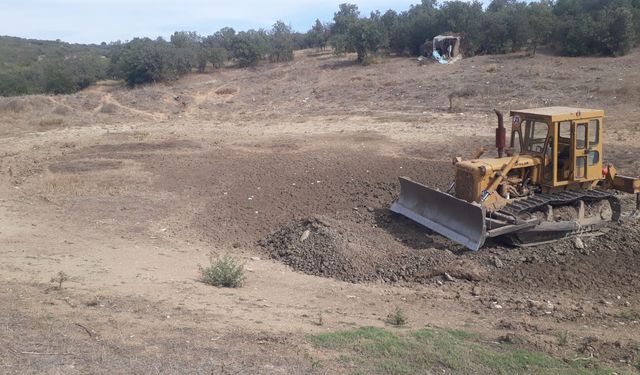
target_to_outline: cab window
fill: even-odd
[[[548,132],[548,124],[545,122],[534,120],[527,120],[525,127],[525,150],[534,152],[543,153],[546,140]]]
[[[589,136],[589,146],[597,146],[599,142],[599,120],[595,119],[589,121],[589,126],[588,130]]]

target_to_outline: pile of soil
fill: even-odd
[[[314,216],[295,220],[285,225],[259,242],[260,246],[274,259],[282,262],[301,272],[313,275],[333,278],[348,282],[381,281],[385,282],[412,281],[421,282],[446,274],[450,277],[477,281],[486,277],[486,272],[483,268],[467,259],[461,259],[450,251],[432,248],[422,249],[410,249],[397,242],[393,237],[367,225],[338,220],[322,216]]]
[[[324,216],[314,216],[294,220],[276,230],[257,243],[272,258],[290,266],[300,272],[354,283],[371,281],[390,282],[433,282],[435,278],[445,281],[450,278],[471,281],[518,293],[538,291],[549,291],[594,294],[601,296],[634,295],[640,284],[640,249],[632,245],[640,241],[640,229],[633,220],[612,224],[606,234],[593,237],[583,236],[578,247],[574,238],[549,244],[525,248],[509,247],[490,240],[479,252],[472,252],[448,241],[440,242],[442,237],[392,213],[365,212],[356,222],[346,217],[338,219]],[[631,205],[626,201],[626,212]]]

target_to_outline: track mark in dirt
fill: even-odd
[[[101,154],[104,153],[135,152],[147,152],[162,151],[182,149],[187,150],[200,149],[201,145],[195,142],[186,140],[175,140],[171,141],[165,141],[153,143],[149,142],[117,143],[119,144],[103,144],[91,146],[79,151],[79,153],[85,152]]]
[[[122,167],[123,162],[118,160],[74,160],[72,161],[58,162],[50,164],[48,168],[52,173],[76,173],[96,171],[114,170]]]

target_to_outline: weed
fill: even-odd
[[[62,118],[56,117],[54,118],[44,118],[39,121],[39,126],[44,127],[53,126],[57,126],[62,125],[64,121]]]
[[[318,369],[322,367],[322,363],[320,359],[315,358],[307,352],[305,352],[304,355],[305,359],[309,361],[311,364],[311,368],[314,369]]]
[[[55,276],[51,278],[50,282],[52,283],[56,283],[59,285],[55,286],[55,289],[59,290],[63,289],[62,288],[63,283],[69,280],[70,276],[64,272],[63,271],[59,271]]]
[[[567,345],[568,343],[568,332],[566,331],[562,331],[554,334],[557,339],[557,344],[562,347]]]
[[[631,320],[636,320],[640,319],[640,315],[639,313],[635,311],[630,309],[626,309],[621,311],[617,314],[620,319]]]
[[[390,313],[387,317],[386,322],[391,325],[396,326],[403,326],[407,324],[408,320],[402,309],[398,306],[395,311],[396,312]]]
[[[449,109],[450,111],[454,109],[454,99],[457,98],[469,98],[477,95],[477,93],[473,88],[467,87],[462,89],[452,92],[448,95],[449,103]]]
[[[211,259],[210,266],[206,267],[199,266],[199,270],[201,274],[202,281],[207,284],[219,287],[236,288],[240,287],[244,283],[245,277],[244,265],[239,261],[230,255],[226,254],[216,259]]]

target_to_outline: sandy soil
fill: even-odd
[[[67,373],[159,372],[164,373],[302,373],[347,371],[339,366],[314,369],[310,359],[324,354],[307,343],[304,335],[365,325],[384,326],[385,315],[401,306],[414,329],[427,326],[452,327],[476,332],[490,341],[509,333],[518,336],[520,344],[566,358],[582,352],[633,372],[640,338],[640,233],[635,222],[616,223],[604,237],[584,238],[586,249],[576,249],[571,241],[536,248],[514,249],[491,243],[479,253],[470,253],[439,236],[390,213],[387,208],[397,195],[397,176],[406,175],[432,186],[445,187],[452,176],[451,157],[472,155],[479,146],[491,147],[495,119],[491,111],[553,105],[605,108],[605,160],[614,163],[622,173],[637,175],[640,126],[640,52],[621,58],[562,58],[540,54],[533,59],[518,55],[473,57],[451,66],[419,65],[411,58],[388,58],[368,67],[355,66],[349,59],[304,51],[290,64],[266,64],[255,69],[225,70],[191,76],[168,85],[151,85],[132,90],[106,83],[71,96],[0,98],[0,372]],[[206,265],[211,254],[232,253],[247,262],[247,285],[237,290],[218,289],[199,283],[198,264]],[[297,239],[309,227],[318,266],[278,255],[278,245]],[[72,277],[59,292],[49,280],[60,270]],[[558,344],[557,332],[569,332],[568,346]],[[623,196],[625,211],[633,207],[633,197]],[[453,98],[451,109],[448,96],[455,92],[467,94]],[[445,271],[457,280],[442,282]]]

